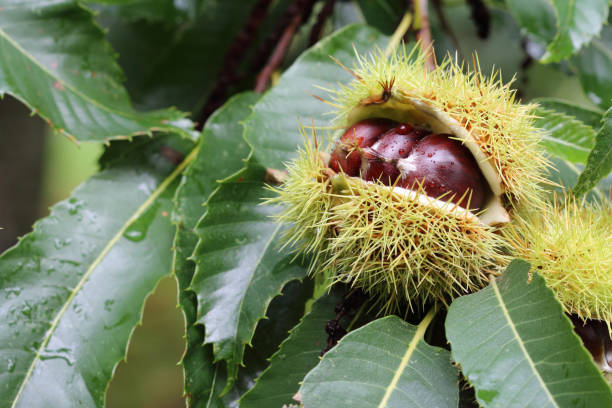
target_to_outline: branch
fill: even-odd
[[[269,80],[272,74],[281,63],[294,35],[302,20],[302,14],[296,14],[293,18],[290,24],[286,27],[280,40],[276,46],[266,65],[257,77],[256,84],[254,91],[262,94],[267,88]]]
[[[451,26],[447,19],[443,9],[443,0],[433,0],[434,9],[435,11],[441,26],[444,31],[448,36],[456,49],[460,60],[464,59],[460,46],[458,39]]]
[[[428,15],[428,0],[414,0],[415,13],[418,19],[415,22],[415,26],[419,28],[417,35],[417,39],[419,39],[426,58],[426,65],[430,71],[435,69],[435,65],[433,51],[433,46]]]
[[[328,17],[332,14],[335,4],[335,0],[326,0],[324,5],[317,16],[317,19],[311,30],[309,38],[309,46],[313,45],[319,40],[324,24]]]

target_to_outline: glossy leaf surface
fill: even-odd
[[[144,299],[154,288],[158,280],[170,271],[170,254],[173,232],[169,214],[172,208],[172,199],[183,164],[173,170],[174,164],[165,158],[163,152],[170,148],[184,150],[186,141],[175,141],[167,138],[147,143],[117,142],[103,157],[104,169],[74,191],[71,197],[53,207],[50,216],[36,223],[33,231],[0,257],[0,315],[0,360],[9,362],[0,371],[0,405],[4,407],[74,406],[75,402],[84,407],[103,407],[106,388],[116,365],[125,355],[127,343],[134,326],[139,322]]]
[[[240,399],[240,408],[257,408],[265,406],[281,406],[285,404],[291,404],[296,402],[293,398],[299,388],[299,384],[308,372],[318,364],[320,352],[326,347],[328,335],[325,331],[325,326],[327,321],[335,318],[336,314],[334,310],[335,305],[342,300],[342,294],[336,291],[321,297],[313,304],[312,309],[290,333],[289,337],[281,344],[280,349],[270,358],[270,365],[257,380],[254,387]]]
[[[131,106],[127,93],[121,84],[122,73],[114,58],[113,52],[104,38],[104,33],[93,21],[91,12],[72,0],[51,2],[39,1],[17,2],[1,5],[0,18],[0,94],[9,93],[28,105],[33,111],[41,116],[56,130],[75,139],[85,141],[95,140],[99,141],[139,134],[149,134],[155,130],[169,130],[188,135],[191,123],[183,118],[183,114],[173,109],[144,113],[137,112]]]
[[[604,109],[606,109],[612,106],[612,28],[608,26],[603,28],[600,38],[594,38],[587,48],[586,46],[573,60],[578,72],[581,84],[584,91],[590,99]]]
[[[300,390],[303,404],[307,408],[330,407],[346,408],[397,407],[457,407],[458,401],[457,370],[451,366],[450,353],[446,350],[426,344],[423,339],[430,315],[417,326],[412,326],[394,315],[376,320],[348,334],[330,351],[326,353],[320,363],[306,377]]]
[[[612,406],[612,392],[576,335],[569,320],[563,313],[560,305],[541,277],[535,273],[529,283],[529,264],[520,260],[514,260],[505,273],[486,288],[476,293],[458,298],[451,304],[446,321],[446,333],[451,345],[453,359],[458,363],[468,380],[475,388],[478,401],[483,407],[519,407],[523,408],[564,407],[597,407]]]
[[[229,378],[235,378],[238,366],[242,362],[245,344],[250,343],[258,321],[262,319],[270,302],[287,282],[305,277],[306,269],[293,261],[294,255],[288,250],[280,251],[282,227],[271,217],[278,213],[278,208],[262,204],[262,198],[273,194],[265,188],[266,169],[251,161],[243,171],[222,182],[218,190],[212,195],[207,204],[207,212],[197,226],[196,231],[200,239],[193,255],[197,267],[191,287],[196,292],[198,300],[198,322],[206,326],[205,342],[213,344],[216,360],[227,360]]]
[[[537,108],[534,113],[538,117],[535,121],[535,125],[543,130],[543,147],[550,153],[574,163],[586,163],[588,155],[595,143],[595,129],[572,117],[563,113],[543,108]]]
[[[352,79],[351,75],[333,61],[330,55],[336,58],[348,67],[352,67],[356,61],[354,47],[361,55],[373,51],[375,46],[384,47],[387,38],[374,29],[361,25],[353,25],[339,31],[323,40],[300,56],[296,61],[281,77],[275,87],[265,94],[255,106],[254,111],[247,124],[245,136],[254,149],[254,156],[263,166],[280,169],[284,167],[283,163],[294,157],[297,147],[302,144],[302,137],[299,131],[299,119],[306,126],[310,126],[314,120],[315,126],[328,126],[331,116],[327,115],[334,109],[312,96],[314,94],[328,100],[330,96],[317,87],[332,89],[336,87],[338,82],[347,82]],[[327,131],[319,131],[321,139],[325,140]]]
[[[246,118],[251,110],[251,106],[260,96],[252,93],[244,93],[236,96],[229,101],[209,119],[202,133],[198,146],[199,151],[185,171],[175,198],[176,203],[174,215],[177,226],[174,244],[175,252],[173,262],[173,270],[179,286],[179,301],[185,317],[187,347],[182,361],[185,378],[185,391],[190,406],[195,407],[211,405],[216,406],[224,406],[219,395],[226,381],[223,368],[213,365],[212,346],[203,346],[205,328],[201,325],[196,325],[197,313],[197,298],[195,293],[188,289],[195,270],[195,263],[189,259],[197,243],[197,236],[193,230],[204,211],[204,203],[217,186],[217,180],[228,176],[241,169],[244,164],[243,160],[248,154],[250,150],[242,138],[243,129],[240,122]]]
[[[595,146],[589,154],[585,170],[581,173],[577,183],[572,192],[577,196],[584,194],[596,185],[600,180],[608,175],[612,170],[612,107],[605,113],[603,125],[597,134]]]

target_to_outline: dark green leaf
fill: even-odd
[[[269,303],[287,282],[305,277],[306,269],[292,261],[294,256],[287,250],[280,251],[282,230],[280,225],[271,217],[278,213],[278,208],[262,204],[262,198],[271,194],[265,187],[266,169],[251,161],[242,172],[224,181],[208,201],[206,214],[198,224],[196,231],[200,239],[192,257],[197,265],[191,288],[198,294],[198,321],[206,326],[206,342],[214,345],[215,359],[227,361],[230,378],[235,378],[238,366],[243,360],[244,348],[251,340],[258,321],[263,318]]]
[[[348,334],[330,351],[323,358],[316,368],[307,375],[300,390],[302,401],[305,407],[345,407],[349,408],[394,407],[457,407],[458,401],[457,370],[452,367],[449,352],[441,348],[430,346],[423,341],[423,336],[433,314],[429,314],[418,326],[413,326],[395,316],[391,316],[376,320]]]
[[[581,84],[584,91],[593,102],[606,109],[612,106],[612,28],[608,27],[603,28],[601,38],[594,38],[589,46],[584,48],[573,60],[578,72]]]
[[[612,107],[606,113],[604,117],[603,125],[597,134],[595,146],[588,157],[587,164],[585,170],[581,173],[577,183],[572,192],[577,196],[580,196],[588,191],[596,185],[600,180],[608,175],[612,170]]]
[[[299,383],[310,370],[316,366],[320,353],[326,347],[328,335],[325,331],[326,322],[336,316],[334,309],[335,305],[342,300],[342,292],[334,291],[317,300],[310,311],[295,328],[291,330],[290,335],[281,345],[279,350],[270,358],[270,365],[257,380],[254,387],[243,396],[240,401],[240,408],[278,407],[296,402],[292,398],[299,389]]]
[[[197,407],[212,403],[223,406],[219,396],[225,382],[225,370],[213,365],[212,346],[202,346],[204,339],[204,327],[195,324],[197,317],[197,298],[195,293],[187,289],[191,282],[196,265],[189,259],[197,243],[197,236],[193,230],[204,211],[203,204],[216,187],[218,179],[226,177],[241,169],[244,164],[243,159],[249,154],[249,149],[242,137],[243,129],[240,122],[246,118],[251,110],[251,106],[260,96],[253,93],[246,93],[235,96],[207,120],[198,147],[199,151],[185,171],[181,184],[177,190],[174,216],[177,226],[174,247],[173,269],[179,286],[179,303],[183,309],[187,331],[187,347],[183,360],[185,380],[185,391],[190,406]]]
[[[527,32],[534,41],[544,46],[554,39],[556,31],[556,17],[554,8],[550,1],[546,0],[505,0],[511,13],[515,18],[521,28]]]
[[[173,228],[168,215],[172,207],[172,198],[180,172],[189,159],[172,171],[174,165],[163,156],[166,149],[185,149],[186,140],[159,139],[152,142],[146,140],[136,143],[116,142],[103,157],[104,170],[77,188],[70,198],[53,207],[50,216],[36,223],[33,231],[0,257],[0,315],[0,360],[5,362],[7,368],[0,377],[0,405],[4,407],[68,407],[77,404],[84,407],[103,407],[106,387],[116,365],[125,354],[131,332],[140,319],[143,302],[161,277],[169,273]]]
[[[78,140],[103,140],[126,137],[138,134],[149,134],[154,130],[174,131],[186,135],[192,123],[182,118],[183,114],[173,109],[144,113],[137,112],[131,107],[127,93],[121,84],[122,73],[115,61],[113,52],[104,39],[104,32],[92,21],[92,14],[76,2],[68,0],[48,2],[42,1],[28,1],[26,5],[4,4],[0,12],[0,94],[9,93],[28,105],[33,111],[45,119],[55,130]]]
[[[595,130],[591,127],[576,119],[563,113],[539,107],[533,113],[538,116],[535,121],[535,125],[544,131],[542,142],[546,150],[550,153],[574,163],[585,163],[589,153],[595,142]]]
[[[402,0],[358,0],[359,7],[365,19],[366,23],[376,28],[387,35],[391,35],[399,23],[406,10],[406,3]]]
[[[254,108],[254,112],[247,123],[245,136],[254,149],[253,154],[264,167],[283,168],[283,162],[290,160],[295,155],[297,146],[302,144],[298,118],[306,125],[310,125],[314,120],[316,126],[324,126],[329,124],[331,107],[314,98],[310,93],[329,99],[328,95],[316,87],[335,88],[338,82],[348,82],[352,77],[331,59],[330,54],[349,67],[353,66],[355,59],[353,45],[361,54],[370,51],[377,45],[383,47],[387,38],[374,29],[360,25],[352,25],[326,38],[300,56],[292,66],[283,74],[275,87],[264,95]]]
[[[459,363],[464,374],[476,389],[477,400],[484,407],[592,407],[603,407],[612,406],[612,393],[588,353],[574,333],[569,319],[563,314],[561,306],[539,275],[535,274],[529,283],[529,263],[515,259],[502,277],[492,281],[488,287],[474,294],[458,298],[451,304],[446,321],[446,333],[451,344],[453,360]]]
[[[549,158],[553,167],[548,170],[547,179],[556,184],[550,185],[545,185],[546,189],[561,195],[568,194],[571,190],[573,186],[575,186],[579,176],[584,169],[584,165],[572,163],[564,159],[553,156]],[[584,197],[590,202],[596,201],[601,202],[609,198],[612,191],[612,175],[600,181],[598,186],[587,192]]]
[[[595,129],[600,129],[602,118],[605,112],[601,110],[585,107],[572,102],[554,98],[538,98],[533,101],[539,104],[542,108],[559,112],[572,117]]]

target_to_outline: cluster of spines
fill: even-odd
[[[411,310],[431,301],[446,303],[456,297],[487,286],[489,274],[498,274],[508,260],[500,251],[502,241],[493,228],[483,224],[465,210],[448,203],[452,211],[424,205],[416,200],[397,194],[396,190],[378,183],[367,183],[360,179],[331,174],[313,141],[306,140],[304,149],[299,151],[297,159],[288,164],[288,177],[282,188],[273,188],[279,195],[269,201],[283,204],[285,208],[279,221],[292,224],[286,235],[288,245],[297,245],[297,252],[315,254],[310,268],[312,273],[329,273],[334,281],[349,282],[382,300],[381,313],[394,311],[407,302]]]
[[[569,198],[565,198],[559,202],[555,200],[543,210],[536,211],[524,209],[515,215],[515,220],[503,229],[503,234],[513,248],[514,255],[530,261],[533,269],[543,276],[548,286],[552,289],[567,313],[574,314],[584,321],[588,319],[596,319],[606,321],[609,327],[612,320],[612,252],[611,248],[612,236],[612,208],[609,203],[591,204]]]
[[[459,65],[449,56],[431,72],[426,69],[424,54],[416,47],[409,52],[403,46],[396,53],[387,58],[377,51],[368,57],[357,57],[357,65],[352,71],[355,78],[349,85],[341,85],[338,90],[332,90],[334,105],[338,107],[337,123],[344,123],[352,110],[370,103],[385,94],[385,98],[401,101],[407,98],[421,102],[436,110],[444,112],[467,130],[496,168],[505,191],[513,198],[540,205],[542,193],[540,183],[545,182],[542,174],[547,164],[539,145],[541,133],[533,124],[533,105],[524,105],[516,102],[516,93],[510,87],[511,83],[504,84],[499,73],[494,71],[490,77],[482,75],[476,58],[474,71],[468,71],[463,64]]]

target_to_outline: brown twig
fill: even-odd
[[[433,0],[433,6],[441,26],[444,31],[448,36],[456,49],[460,60],[464,60],[463,56],[458,39],[451,26],[447,19],[443,9],[443,0]]]
[[[471,16],[477,29],[477,34],[479,38],[484,39],[488,38],[490,31],[490,22],[491,20],[490,13],[487,6],[483,0],[466,0],[471,10]]]
[[[419,30],[417,34],[417,39],[419,39],[426,58],[425,62],[428,69],[433,70],[435,69],[435,65],[433,51],[433,46],[429,21],[428,16],[428,0],[414,0],[414,6],[415,12],[418,16],[418,26]]]
[[[317,17],[316,23],[312,26],[309,37],[309,45],[311,46],[315,44],[319,40],[324,24],[328,17],[332,14],[335,4],[335,0],[325,0],[325,3],[318,14]]]
[[[228,89],[232,84],[236,82],[237,74],[237,69],[245,54],[245,50],[252,43],[256,36],[255,35],[264,18],[271,3],[271,0],[259,0],[253,7],[247,23],[243,29],[235,38],[229,49],[225,55],[218,79],[205,104],[200,115],[196,129],[201,131],[206,120],[218,107],[222,105],[227,97]]]
[[[281,63],[294,35],[302,20],[302,14],[296,14],[293,18],[290,24],[286,27],[280,40],[276,46],[266,65],[257,77],[256,83],[254,91],[260,93],[264,92],[267,88],[271,75]]]

